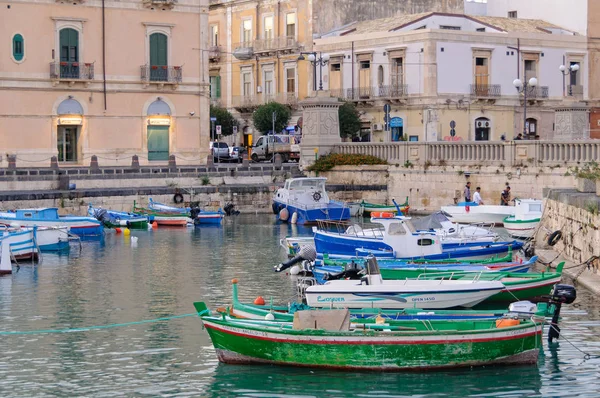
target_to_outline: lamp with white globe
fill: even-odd
[[[572,63],[568,68],[564,65],[560,65],[559,69],[560,71],[563,76],[563,87],[564,85],[564,76],[576,76],[576,75],[580,68],[579,64],[575,63]],[[569,90],[569,96],[573,96],[573,84],[568,84]]]
[[[538,83],[537,78],[533,77],[527,81],[523,82],[519,79],[514,79],[513,83],[518,93],[524,95],[524,119],[523,132],[524,138],[528,137],[527,126],[527,95],[529,90],[534,90]]]
[[[313,90],[315,91],[317,90],[316,77],[316,67],[318,64],[320,68],[319,91],[323,90],[322,79],[322,70],[323,66],[327,65],[330,58],[329,54],[325,54],[314,52],[301,52],[298,61],[307,60],[312,64],[313,68]],[[306,58],[304,56],[305,54],[308,55]]]

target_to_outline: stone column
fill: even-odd
[[[300,163],[304,168],[315,162],[315,151],[318,151],[318,156],[323,156],[328,154],[333,150],[334,146],[341,143],[339,124],[339,117],[338,110],[341,104],[337,98],[330,97],[329,91],[318,91],[317,96],[309,98],[299,103],[303,108],[303,127],[302,134]]]

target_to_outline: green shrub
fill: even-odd
[[[387,161],[371,155],[349,154],[329,154],[321,157],[313,164],[307,168],[308,171],[321,172],[330,170],[336,166],[347,165],[388,165]]]

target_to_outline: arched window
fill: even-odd
[[[381,64],[378,68],[378,84],[380,87],[383,86],[384,82],[384,70],[382,65]]]
[[[24,40],[22,35],[20,34],[15,34],[13,37],[12,44],[13,56],[14,60],[19,62],[23,60],[24,56]]]

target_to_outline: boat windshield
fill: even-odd
[[[416,230],[413,224],[409,221],[406,221],[405,219],[404,224],[409,231],[414,234],[415,232],[416,234]]]
[[[379,275],[380,271],[377,260],[374,256],[370,256],[367,260],[366,262],[367,272],[368,275]]]
[[[391,223],[389,226],[388,231],[389,235],[404,235],[406,234],[406,230],[402,224],[403,223]]]
[[[293,190],[307,190],[311,189],[319,191],[324,191],[325,181],[317,179],[297,179],[299,180],[294,180],[290,182],[288,189]]]
[[[529,204],[529,212],[542,212],[542,207],[540,203],[537,203],[533,204]]]

